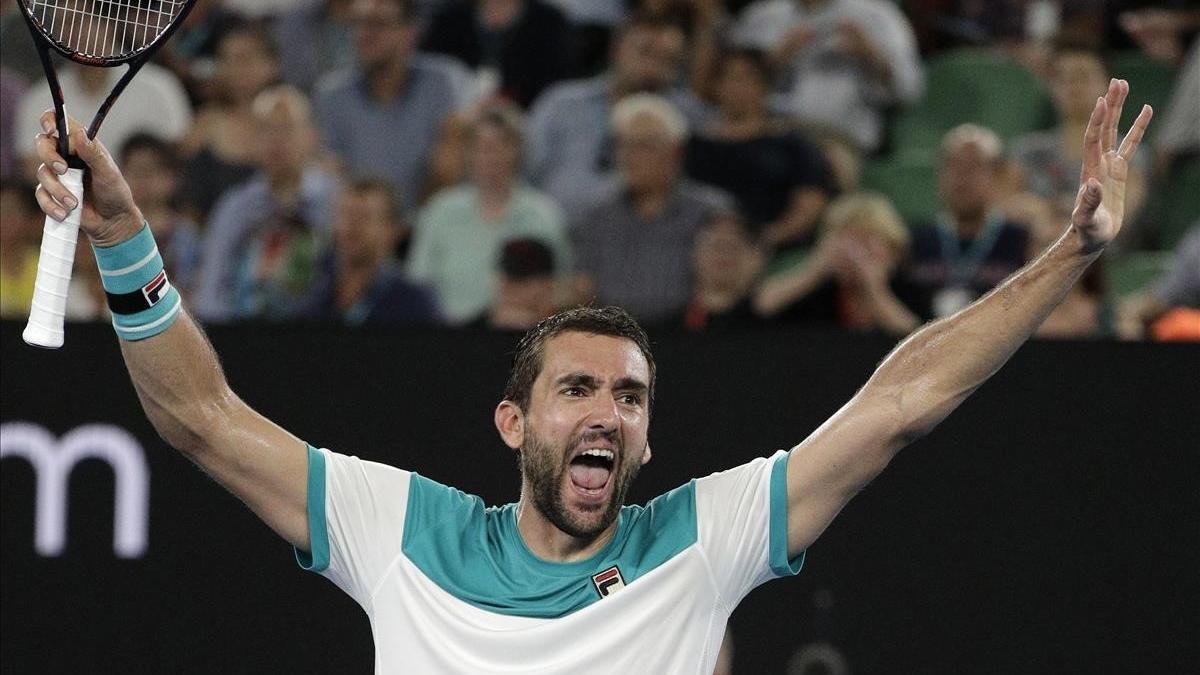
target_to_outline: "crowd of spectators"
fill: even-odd
[[[206,0],[118,100],[101,132],[155,233],[170,275],[205,322],[310,321],[522,330],[559,308],[579,303],[619,304],[657,330],[742,330],[789,324],[824,325],[902,335],[924,322],[957,311],[1012,274],[1063,232],[1077,190],[1083,126],[1112,72],[1110,57],[1128,53],[1175,79],[1129,182],[1130,231],[1044,324],[1044,337],[1200,338],[1200,221],[1172,240],[1157,230],[1162,213],[1186,212],[1200,190],[1171,188],[1173,178],[1200,162],[1200,13],[1187,3],[909,0],[286,0],[267,3]],[[28,312],[42,218],[32,197],[32,140],[50,97],[14,2],[0,11],[0,315],[14,319]],[[1048,93],[1046,123],[1014,135],[969,118],[937,130],[938,142],[919,149],[895,130],[899,119],[931,99],[926,74],[938,58],[965,51],[990,54],[1025,71]],[[927,218],[902,215],[895,191],[866,179],[867,168],[925,152],[932,169]],[[59,73],[71,113],[89,118],[119,72],[66,64]],[[104,297],[90,253],[81,246],[68,314],[76,320],[106,320]],[[1111,270],[1147,256],[1158,262],[1136,283],[1113,290]],[[1131,76],[1131,103],[1140,103],[1138,81]]]

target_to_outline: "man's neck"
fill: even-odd
[[[339,263],[336,272],[335,300],[339,309],[345,310],[356,303],[371,284],[383,262],[385,258],[366,258],[354,260],[344,260]]]
[[[303,173],[303,169],[292,171],[282,171],[266,175],[269,190],[272,197],[279,206],[292,206],[299,203]]]
[[[986,210],[982,210],[976,213],[962,214],[954,214],[954,220],[955,228],[959,237],[965,239],[973,239],[977,237],[982,230],[987,218],[987,214]]]
[[[635,189],[631,187],[629,193],[633,208],[638,217],[646,221],[656,220],[665,210],[670,199],[672,192],[670,184],[662,186],[646,186]]]
[[[763,133],[766,128],[767,117],[762,110],[746,110],[730,114],[726,114],[717,126],[717,134],[724,138],[734,140],[742,140],[754,137]]]
[[[407,78],[407,60],[397,57],[369,69],[366,74],[368,89],[372,98],[383,101],[389,101],[396,98],[403,91]]]
[[[583,539],[571,536],[556,527],[526,498],[527,490],[523,490],[522,497],[518,506],[517,523],[519,533],[528,549],[540,559],[552,562],[568,563],[587,559],[601,550],[611,539],[615,532],[617,524],[616,520],[597,536],[590,539]]]

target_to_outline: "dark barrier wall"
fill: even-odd
[[[751,594],[732,617],[737,672],[780,674],[802,646],[827,641],[857,673],[956,673],[1195,672],[1200,613],[1200,348],[1102,343],[1034,343],[1023,348],[1008,366],[937,430],[902,453],[885,473],[847,508],[811,551],[799,578],[771,583]],[[70,326],[65,350],[47,353],[24,346],[16,323],[0,325],[0,419],[4,424],[0,670],[6,673],[220,672],[225,673],[369,673],[372,668],[372,642],[364,613],[331,584],[294,566],[289,549],[237,502],[159,440],[142,416],[110,331],[104,326]],[[410,468],[498,503],[515,500],[519,480],[515,460],[496,437],[491,420],[514,341],[510,337],[269,327],[210,331],[234,388],[260,411],[314,444]],[[642,473],[634,497],[639,502],[686,481],[798,442],[850,396],[891,346],[887,340],[830,333],[784,333],[722,337],[656,336],[660,394],[650,435],[655,459]],[[65,479],[66,522],[53,527],[55,470]],[[67,461],[90,444],[109,459]],[[144,451],[146,478],[138,479],[136,445]],[[35,534],[35,500],[45,512]]]

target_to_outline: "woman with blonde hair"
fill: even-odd
[[[759,315],[787,321],[813,323],[829,322],[860,330],[879,330],[894,334],[905,334],[918,326],[919,320],[897,296],[901,294],[899,278],[900,265],[907,255],[910,241],[909,234],[896,209],[886,197],[875,193],[857,192],[839,198],[829,206],[814,251],[798,265],[763,281],[755,293],[754,308]]]

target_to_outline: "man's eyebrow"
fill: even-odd
[[[564,374],[556,380],[556,385],[583,386],[593,388],[597,387],[597,381],[595,377],[586,373],[578,372]]]
[[[637,378],[631,377],[625,377],[617,380],[613,386],[613,390],[632,391],[644,393],[648,391],[648,385]]]

